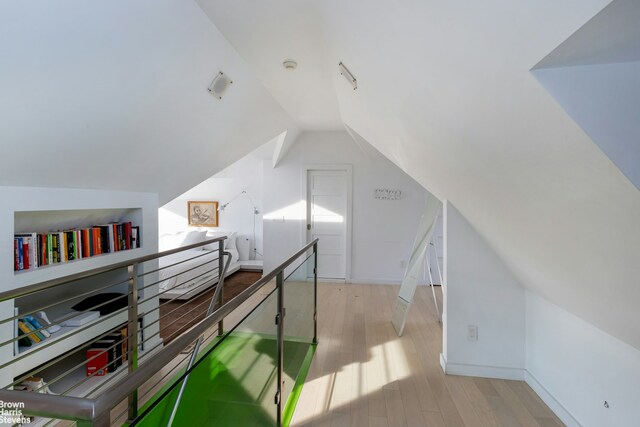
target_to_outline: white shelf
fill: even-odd
[[[0,291],[7,291],[115,264],[157,252],[158,194],[124,191],[69,189],[63,188],[0,187],[0,197],[7,202],[0,206],[0,239],[8,250],[0,251]],[[72,261],[19,272],[13,270],[13,248],[8,245],[16,233],[42,233],[86,227],[114,222],[122,223],[129,221],[140,228],[141,247]],[[64,328],[42,342],[27,348],[18,349],[18,354],[14,354],[15,345],[0,346],[0,364],[11,363],[0,371],[0,386],[9,384],[22,375],[116,328],[127,321],[127,313],[121,313],[105,321],[103,317],[80,327]],[[41,292],[0,303],[0,320],[13,316],[17,307],[21,315],[32,312],[38,308],[63,300],[70,302],[44,309],[49,318],[55,323],[57,319],[72,312],[70,306],[79,301],[71,299],[74,295],[87,293],[114,283],[114,292],[126,292],[126,268],[102,274]],[[0,343],[16,336],[16,326],[12,321],[0,325]],[[138,310],[142,312],[157,308],[157,299],[151,299]],[[157,320],[159,314],[155,311],[144,316],[144,323],[149,324]],[[145,283],[153,283],[158,279],[155,272],[145,277]],[[147,298],[157,292],[157,287],[150,287],[143,292]],[[141,268],[150,271],[157,268],[152,261]],[[47,375],[50,379],[56,376],[57,363]],[[157,330],[157,324],[153,324],[145,333],[154,334]]]
[[[82,326],[76,327],[64,327],[47,339],[29,347],[19,347],[23,350],[14,358],[21,358],[13,363],[14,371],[16,377],[23,373],[27,372],[31,369],[47,362],[87,342],[100,335],[108,332],[127,322],[127,312],[125,311],[116,315],[105,315],[93,320]],[[153,300],[140,304],[138,311],[141,313],[154,308]],[[74,332],[78,332],[74,335],[68,335]],[[106,320],[107,316],[113,316]]]

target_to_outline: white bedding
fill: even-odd
[[[159,275],[160,282],[159,286],[161,292],[169,290],[186,292],[213,278],[216,284],[218,276],[218,251],[206,251],[195,249],[176,253],[171,255],[160,258],[159,263],[160,270]],[[232,255],[231,265],[238,262],[238,255],[237,250],[228,250]],[[193,296],[200,291],[194,291]],[[171,292],[161,295],[161,298]],[[181,261],[185,261],[178,264],[177,263]]]

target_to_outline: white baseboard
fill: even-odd
[[[373,279],[365,279],[353,278],[349,280],[349,283],[358,284],[384,285],[400,285],[402,281],[396,280]]]
[[[568,427],[581,427],[581,425],[563,405],[539,382],[532,373],[525,369],[524,380],[544,402],[560,419]]]
[[[565,407],[526,369],[510,368],[451,363],[446,360],[445,356],[441,352],[440,357],[440,364],[445,374],[500,379],[525,381],[543,401],[558,417],[568,427],[581,427],[581,425]]]
[[[445,374],[476,377],[501,379],[510,380],[518,380],[523,381],[525,377],[525,370],[518,368],[511,368],[477,365],[454,363],[448,362],[442,353],[440,355],[440,363]]]
[[[401,285],[403,280],[397,280],[375,279],[376,278],[367,279],[353,278],[348,281],[348,283],[361,284],[384,285]],[[428,283],[419,282],[417,286],[429,286]],[[435,285],[438,286],[440,285]]]

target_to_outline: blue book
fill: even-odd
[[[33,316],[31,315],[27,315],[22,318],[26,320],[33,325],[36,329],[40,329],[43,328],[42,324]],[[40,332],[47,338],[51,336],[51,335],[45,328],[38,332]]]
[[[46,340],[46,336],[41,332],[43,331],[36,331],[37,327],[25,318],[21,318],[22,322],[25,323],[26,326],[33,331],[33,334],[37,335],[38,338],[42,341]]]
[[[18,238],[18,243],[19,263],[19,270],[23,270],[24,268],[24,259],[23,246],[23,242],[22,238]]]

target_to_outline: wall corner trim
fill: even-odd
[[[475,377],[490,378],[510,380],[516,380],[523,381],[525,378],[525,370],[520,368],[497,367],[491,366],[464,364],[448,362],[442,353],[440,356],[440,364],[446,375],[455,375]]]
[[[565,407],[542,385],[532,373],[525,369],[524,372],[524,380],[544,402],[560,419],[568,427],[581,427],[581,425]]]

